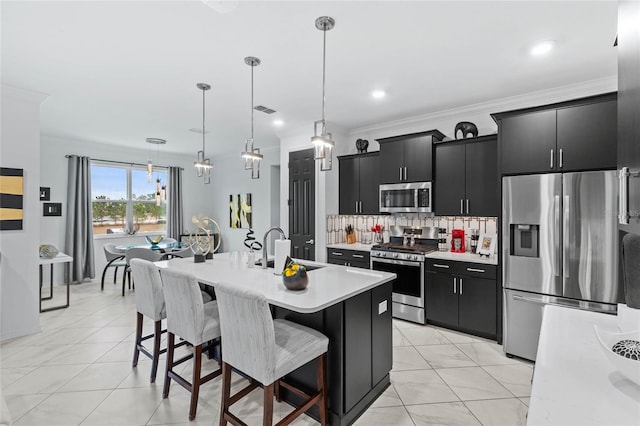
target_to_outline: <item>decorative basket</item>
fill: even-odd
[[[39,257],[41,258],[48,259],[52,259],[56,257],[59,253],[59,251],[55,246],[47,244],[44,244],[39,246]]]

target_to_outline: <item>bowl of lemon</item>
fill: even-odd
[[[282,274],[283,283],[288,290],[297,291],[304,290],[308,285],[309,280],[305,266],[299,264],[288,257],[285,263],[285,267]]]
[[[146,241],[153,247],[157,246],[164,238],[163,234],[158,236],[145,236]]]

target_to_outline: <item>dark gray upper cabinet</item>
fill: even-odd
[[[379,197],[378,193],[378,176],[379,152],[374,152],[370,153],[351,155],[338,157],[339,161],[339,214],[378,214],[379,210],[378,201]]]
[[[462,215],[485,216],[497,216],[499,208],[498,203],[499,186],[498,181],[497,158],[497,141],[496,134],[477,138],[464,140],[456,142],[442,142],[435,145],[435,214],[441,216]]]
[[[379,138],[381,159],[380,166],[380,183],[424,182],[432,180],[433,142],[442,140],[445,136],[437,130],[423,132],[380,139]]]
[[[576,171],[615,168],[616,162],[615,144],[617,137],[617,117],[616,92],[544,106],[495,114],[491,115],[498,124],[500,159],[500,172],[505,175],[516,174]]]
[[[613,99],[608,101],[557,109],[557,144],[558,154],[557,169],[564,171],[573,171],[610,168],[616,168],[617,157],[615,147],[617,136],[617,101]]]

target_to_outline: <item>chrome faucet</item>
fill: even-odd
[[[267,266],[268,252],[267,239],[268,235],[273,231],[278,231],[283,239],[286,239],[286,236],[284,232],[281,228],[277,227],[273,227],[269,229],[268,229],[264,235],[263,240],[261,267],[266,270]]]

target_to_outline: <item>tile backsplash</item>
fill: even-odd
[[[497,217],[489,217],[434,216],[422,214],[406,214],[402,215],[327,215],[327,234],[326,238],[327,244],[346,243],[345,227],[350,224],[355,228],[356,242],[367,243],[372,242],[373,235],[370,228],[376,224],[384,225],[383,237],[384,241],[389,241],[389,235],[388,230],[390,226],[430,227],[447,229],[447,241],[450,245],[451,229],[465,229],[465,248],[470,251],[470,229],[479,229],[479,233],[497,233]]]

